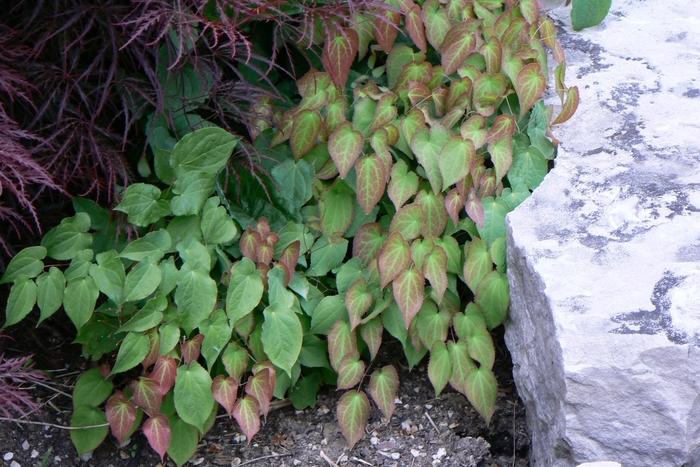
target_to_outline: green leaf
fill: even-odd
[[[196,362],[193,362],[188,365],[178,367],[174,391],[174,401],[176,410],[179,417],[186,422],[196,427],[200,432],[204,432],[204,427],[207,420],[214,407],[215,402],[211,391],[212,380],[208,372],[200,365]]]
[[[339,238],[346,232],[352,223],[355,203],[354,195],[349,186],[343,182],[338,182],[332,188],[324,192],[319,203],[319,207],[321,224],[321,229],[325,236],[332,238]]]
[[[338,320],[333,326],[328,336],[328,349],[330,362],[333,369],[338,370],[342,361],[346,358],[352,357],[359,358],[359,353],[357,347],[356,334],[351,329],[349,324],[342,320]]]
[[[418,204],[414,203],[404,206],[396,212],[391,221],[390,232],[400,232],[404,239],[408,241],[413,240],[419,236],[424,226],[424,211]]]
[[[316,398],[321,385],[321,380],[318,373],[311,373],[310,375],[302,377],[292,388],[289,393],[290,399],[295,410],[301,410],[314,407],[316,403]]]
[[[440,237],[446,228],[448,217],[443,196],[438,192],[428,192],[422,191],[417,195],[415,204],[420,206],[422,213],[423,222],[421,231],[424,238]]]
[[[367,346],[372,360],[376,357],[381,346],[384,328],[380,317],[376,317],[368,320],[369,317],[375,313],[375,311],[379,305],[383,306],[382,313],[390,304],[386,301],[382,304],[378,304],[370,315],[363,320],[363,323],[360,328],[360,335]]]
[[[4,274],[0,279],[0,284],[13,282],[19,279],[31,279],[43,272],[44,264],[42,260],[46,257],[47,249],[42,246],[34,246],[25,248],[15,255],[7,266]]]
[[[477,226],[479,234],[490,246],[497,238],[505,236],[505,217],[510,210],[503,200],[490,197],[482,199],[484,214],[484,221],[483,226]]]
[[[389,197],[397,210],[399,210],[410,198],[416,194],[419,182],[418,177],[414,172],[410,172],[407,165],[403,160],[399,160],[394,165],[391,174],[391,179],[387,191]]]
[[[311,327],[310,331],[315,334],[320,334],[327,335],[334,323],[342,318],[345,312],[345,307],[343,298],[339,295],[325,296],[315,308],[311,317]]]
[[[162,279],[162,273],[158,265],[149,260],[144,262],[138,263],[132,268],[126,276],[124,283],[123,297],[125,302],[138,301],[147,297],[157,289]]]
[[[69,282],[65,290],[63,300],[63,304],[65,311],[78,330],[89,320],[93,313],[97,299],[99,295],[99,291],[92,277],[87,277]]]
[[[244,373],[247,371],[250,358],[246,350],[239,347],[234,343],[230,343],[224,350],[221,360],[227,373],[237,381],[240,381]]]
[[[366,275],[366,271],[358,257],[352,259],[342,264],[342,266],[336,270],[336,288],[339,294],[345,293],[352,284],[358,279]]]
[[[396,85],[398,79],[406,64],[413,62],[421,62],[425,60],[425,55],[421,53],[415,53],[412,48],[405,44],[398,43],[392,48],[387,57],[386,66],[388,87],[393,89]]]
[[[142,237],[129,243],[122,251],[119,256],[130,260],[139,262],[148,258],[156,262],[161,259],[166,252],[171,248],[171,238],[168,232],[164,229],[160,229],[149,233]]]
[[[219,355],[227,345],[231,338],[232,329],[229,327],[229,323],[226,315],[223,310],[213,312],[207,323],[206,321],[201,326],[201,330],[205,337],[201,348],[201,352],[207,364],[208,369],[211,370]]]
[[[424,266],[423,267],[423,273],[435,292],[438,304],[441,303],[448,285],[447,268],[447,256],[443,248],[437,245],[430,254],[426,257]],[[429,348],[432,346],[427,346],[425,347]]]
[[[477,37],[475,33],[475,28],[473,23],[468,21],[458,23],[451,27],[446,34],[440,47],[441,61],[445,74],[449,75],[457,71],[457,70],[471,53],[475,51],[477,44]]]
[[[361,97],[354,100],[353,105],[353,116],[352,127],[366,137],[374,118],[376,107],[376,102],[368,97]],[[364,142],[361,139],[359,145],[361,151]],[[349,171],[353,164],[347,165],[347,161],[343,164],[347,166]],[[332,157],[330,142],[330,137],[329,140],[329,151]],[[353,144],[358,144],[351,141],[347,141]],[[343,149],[348,146],[342,145]],[[344,155],[346,156],[353,153],[351,153]]]
[[[363,378],[366,367],[364,361],[351,357],[350,357],[343,360],[338,368],[337,389],[349,389],[359,384]]]
[[[336,411],[336,415],[342,432],[350,449],[363,437],[365,428],[369,418],[370,405],[366,395],[361,391],[354,390],[345,392],[338,402]]]
[[[38,323],[39,324],[54,314],[61,306],[63,302],[65,285],[66,283],[65,278],[60,269],[52,266],[48,272],[44,272],[36,279],[37,289],[37,304],[40,310],[40,317]]]
[[[423,5],[423,20],[425,27],[427,39],[434,49],[439,50],[450,28],[450,21],[447,13],[447,9],[443,8],[437,0],[427,0]]]
[[[393,281],[392,288],[394,297],[401,311],[406,328],[408,329],[414,317],[420,311],[424,298],[424,277],[416,267],[405,270]]]
[[[224,207],[219,205],[220,201],[218,197],[213,197],[206,200],[201,216],[201,227],[204,242],[210,244],[227,244],[233,241],[238,233],[236,226]]]
[[[48,256],[58,260],[68,260],[73,258],[77,253],[89,248],[92,243],[92,236],[87,232],[90,228],[90,219],[87,213],[78,213],[71,217],[63,219],[60,224],[46,233],[42,240],[41,245],[46,248]]]
[[[476,109],[479,114],[483,116],[489,116],[495,112],[497,104],[501,101],[508,89],[507,79],[504,74],[496,73],[483,73],[474,82],[473,98]]]
[[[345,296],[345,306],[347,309],[351,327],[354,330],[360,323],[365,314],[369,309],[372,303],[373,299],[371,292],[368,289],[367,281],[363,278],[359,278],[349,288]]]
[[[99,368],[93,368],[82,373],[76,382],[73,391],[73,407],[77,408],[81,406],[97,407],[109,397],[113,389],[113,384],[104,377]]]
[[[121,304],[122,300],[125,278],[126,276],[123,263],[114,249],[106,252],[101,253],[96,256],[97,264],[91,264],[89,268],[89,273],[100,291],[109,297],[115,304]]]
[[[127,187],[121,202],[113,209],[127,214],[127,219],[129,223],[142,227],[145,227],[154,223],[163,217],[170,214],[169,202],[161,198],[161,190],[153,185],[142,183],[133,183]]]
[[[290,377],[292,368],[296,362],[300,353],[303,339],[303,331],[301,323],[296,313],[290,308],[283,308],[273,305],[266,307],[263,313],[264,317],[264,321],[262,329],[262,339],[265,352],[268,356],[274,365],[285,371]]]
[[[482,309],[485,319],[490,330],[503,323],[507,315],[508,307],[510,302],[508,281],[506,275],[498,271],[492,271],[482,279],[477,288],[475,299],[476,304]]]
[[[311,252],[311,267],[307,272],[307,276],[325,276],[331,270],[339,266],[342,262],[346,255],[348,246],[348,240],[344,239],[340,239],[332,242],[327,236],[322,236],[314,245]]]
[[[448,189],[451,186],[462,180],[469,172],[470,161],[476,157],[474,146],[471,141],[461,139],[460,137],[454,136],[443,148],[439,160],[439,167],[443,184],[443,191]]]
[[[352,255],[360,260],[364,266],[368,264],[376,257],[384,242],[384,237],[381,226],[377,223],[368,223],[359,228],[353,239]]]
[[[438,193],[442,191],[443,185],[442,177],[439,165],[440,156],[443,148],[449,141],[450,135],[448,131],[444,128],[436,125],[429,130],[423,128],[418,130],[410,142],[411,148],[421,166],[424,170],[434,192]]]
[[[167,323],[159,327],[159,355],[166,355],[175,348],[180,338],[180,330],[178,325],[174,323]]]
[[[513,163],[507,175],[509,183],[515,191],[534,190],[543,180],[547,172],[547,161],[540,151],[532,145],[515,153]]]
[[[299,358],[299,364],[311,368],[324,368],[329,369],[331,368],[327,353],[327,345],[325,340],[313,335],[307,334],[304,337],[302,347]]]
[[[246,396],[239,399],[234,406],[233,414],[239,426],[245,435],[249,442],[260,429],[260,407],[256,399],[251,396]]]
[[[533,108],[528,121],[527,132],[531,144],[540,151],[544,158],[553,160],[555,149],[554,145],[547,135],[550,129],[551,109],[550,111],[541,99]],[[523,148],[516,145],[513,152],[519,153]],[[527,142],[520,146],[527,147]],[[518,137],[516,135],[516,143]]]
[[[469,243],[465,253],[466,257],[463,274],[466,283],[474,294],[480,282],[493,268],[491,259],[485,242],[481,239],[477,237]]]
[[[198,215],[209,196],[214,192],[216,181],[215,176],[202,171],[190,171],[178,176],[172,190],[177,196],[173,197],[169,204],[173,214],[178,216]]]
[[[494,412],[497,399],[497,381],[492,371],[484,366],[471,371],[467,377],[465,387],[467,398],[474,407],[485,420],[488,425]]]
[[[164,295],[168,295],[176,286],[180,276],[180,272],[175,264],[173,256],[166,259],[160,262],[159,267],[162,274],[162,279],[159,288],[159,292]]]
[[[466,396],[466,387],[468,376],[477,368],[469,356],[466,342],[456,342],[450,341],[447,346],[452,364],[452,373],[449,382],[452,387]]]
[[[499,182],[504,177],[510,168],[512,163],[513,148],[512,147],[512,138],[509,136],[505,136],[488,144],[488,150],[493,164],[494,164],[496,178]]]
[[[436,397],[440,394],[450,380],[452,372],[452,363],[450,354],[444,342],[440,341],[435,343],[430,350],[430,357],[428,367],[428,376],[435,391]]]
[[[142,333],[130,332],[125,337],[120,346],[114,366],[111,373],[114,374],[124,372],[136,366],[144,360],[149,352],[150,346],[150,341],[147,335]]]
[[[171,442],[167,452],[170,458],[179,466],[184,465],[196,453],[199,440],[199,434],[196,428],[182,420],[178,417],[173,415],[169,419],[171,431]]]
[[[312,195],[312,184],[314,176],[314,170],[312,166],[304,160],[296,161],[289,159],[277,165],[272,169],[271,173],[276,182],[280,195],[285,199],[289,201],[293,211],[299,209],[311,199]]]
[[[74,411],[71,418],[71,426],[75,428],[82,427],[88,427],[98,425],[105,425],[100,427],[77,429],[70,430],[70,437],[79,455],[81,455],[92,451],[99,446],[106,437],[109,430],[106,417],[103,410],[88,406],[79,406]]]
[[[295,115],[290,138],[290,146],[293,154],[296,159],[300,159],[314,147],[321,132],[322,126],[322,118],[319,112],[314,110],[305,110]]]
[[[492,338],[484,326],[483,328],[476,328],[470,336],[466,338],[469,354],[471,358],[479,362],[480,366],[487,369],[492,369],[495,359],[495,350]]]
[[[27,316],[32,310],[36,302],[37,296],[37,287],[34,281],[29,279],[20,279],[15,282],[11,288],[7,303],[5,328],[6,327],[17,323]]]
[[[234,135],[219,127],[205,127],[189,133],[177,142],[171,154],[170,163],[178,178],[187,173],[200,172],[211,175],[217,174],[226,164],[238,140]]]
[[[199,270],[191,270],[186,272],[181,273],[174,296],[174,299],[178,309],[178,314],[181,318],[181,324],[187,333],[189,333],[211,314],[216,304],[217,296],[217,286],[215,281],[206,273]]]
[[[158,295],[150,300],[123,325],[119,328],[117,332],[131,332],[129,331],[139,332],[146,331],[160,324],[163,318],[163,312],[169,304],[164,295]]]
[[[329,137],[328,142],[328,150],[331,157],[337,168],[341,178],[345,178],[363,150],[364,138],[360,132],[353,129],[352,125],[348,121],[336,127]]]
[[[450,322],[450,313],[445,311],[438,312],[437,308],[431,300],[427,300],[423,305],[420,311],[416,316],[415,328],[416,328],[420,341],[426,349],[430,349],[438,342],[444,342],[447,338],[447,334]]]
[[[384,165],[377,155],[361,158],[355,165],[357,175],[356,188],[358,201],[364,212],[368,215],[381,199],[385,191],[387,176]]]
[[[234,265],[231,271],[231,277],[227,293],[226,302],[226,311],[231,322],[234,323],[249,314],[260,302],[263,292],[263,283],[261,274],[253,262],[248,258],[243,257],[242,260]]]
[[[575,31],[578,31],[582,29],[595,26],[599,24],[604,20],[608,13],[612,4],[612,0],[573,0],[573,4],[571,14],[572,24]]]
[[[388,307],[382,314],[382,322],[386,330],[401,343],[404,344],[407,338],[407,329],[400,310],[396,303],[391,303]]]
[[[394,412],[395,406],[395,400],[398,394],[399,384],[399,376],[394,366],[390,365],[386,365],[380,369],[375,370],[371,375],[369,384],[367,389],[372,399],[377,405],[384,416],[385,420],[389,420]]]

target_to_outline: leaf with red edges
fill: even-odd
[[[295,158],[299,159],[309,152],[316,144],[322,128],[322,117],[318,111],[310,110],[305,110],[295,115],[290,138],[290,147]]]
[[[422,17],[422,12],[419,6],[415,4],[412,0],[404,0],[402,3],[402,9],[404,13],[405,21],[405,26],[409,36],[415,45],[423,52],[427,52],[427,45],[424,28]]]
[[[359,353],[357,348],[357,344],[355,332],[351,329],[349,324],[344,321],[336,321],[328,335],[328,350],[330,362],[333,369],[338,370],[342,361],[348,357],[352,357],[359,358]]]
[[[441,236],[446,227],[448,218],[444,203],[444,199],[442,195],[431,192],[421,191],[416,198],[416,203],[420,206],[422,213],[423,223],[421,232],[424,238],[437,237]]]
[[[388,365],[376,370],[372,373],[368,387],[368,391],[372,399],[379,408],[387,421],[390,419],[395,409],[395,402],[399,387],[399,378],[396,370],[393,365]]]
[[[285,286],[287,286],[294,276],[294,272],[300,255],[300,246],[301,244],[298,240],[293,242],[283,250],[278,263],[285,269]]]
[[[262,241],[259,233],[249,229],[245,229],[247,230],[243,233],[239,242],[239,245],[242,255],[250,259],[254,262],[257,262],[257,252],[258,248],[262,243]]]
[[[447,10],[443,8],[437,0],[428,0],[423,4],[422,13],[422,18],[425,28],[426,36],[429,43],[437,50],[439,50],[450,27],[450,23]]]
[[[177,368],[177,362],[174,358],[165,356],[160,356],[156,362],[153,369],[149,375],[149,378],[156,382],[160,393],[163,396],[168,393],[175,383]]]
[[[511,137],[514,135],[516,128],[516,123],[513,116],[504,114],[497,117],[490,128],[487,135],[487,142],[491,142],[499,140],[505,137]]]
[[[357,174],[356,187],[358,202],[362,208],[365,214],[369,214],[376,205],[381,199],[384,193],[386,185],[386,177],[384,171],[384,166],[377,156],[362,157],[355,165],[355,169]]]
[[[483,205],[480,198],[476,194],[475,190],[471,189],[467,197],[467,200],[465,206],[465,210],[468,215],[479,227],[483,227],[484,223],[484,217],[485,217]]]
[[[392,94],[385,94],[380,99],[376,107],[374,117],[370,128],[370,132],[378,130],[395,120],[397,115],[397,109],[395,105],[396,97]]]
[[[410,268],[401,273],[393,282],[392,288],[394,297],[402,314],[406,328],[408,329],[413,319],[420,309],[424,299],[424,278],[420,271],[416,268]]]
[[[231,418],[237,396],[238,386],[236,380],[232,377],[227,377],[222,375],[218,375],[213,379],[212,388],[212,393],[214,398],[226,411]]]
[[[337,387],[339,390],[352,388],[360,383],[364,375],[365,369],[365,363],[361,360],[355,357],[348,357],[341,362],[338,370]]]
[[[360,326],[360,335],[367,346],[372,360],[376,357],[382,342],[383,332],[384,329],[381,318],[378,317],[370,320]]]
[[[260,409],[258,403],[254,397],[248,396],[244,396],[237,401],[233,410],[233,416],[236,420],[242,432],[245,434],[249,444],[260,428],[260,419],[259,415]]]
[[[269,410],[271,400],[273,395],[274,387],[270,387],[268,378],[266,372],[262,372],[249,377],[246,384],[245,389],[246,394],[255,398],[259,405],[261,413],[266,417]]]
[[[110,430],[112,434],[117,440],[120,445],[124,443],[127,438],[132,431],[137,417],[137,410],[133,403],[128,401],[122,393],[118,391],[108,399],[105,408],[106,418],[110,426]]]
[[[329,31],[325,40],[322,56],[322,60],[324,67],[331,77],[333,81],[339,88],[343,89],[347,80],[350,69],[358,50],[359,42],[358,34],[355,30],[348,28],[335,28]]]
[[[430,254],[425,258],[425,262],[423,266],[423,273],[426,279],[428,280],[436,294],[438,304],[440,304],[448,285],[447,272],[447,255],[441,246],[436,246]]]
[[[351,122],[345,122],[337,127],[330,135],[328,141],[328,150],[331,157],[337,168],[341,178],[345,178],[350,170],[354,165],[362,151],[363,147],[364,139],[361,133],[353,129]]]
[[[158,453],[162,461],[171,443],[171,432],[168,420],[164,415],[156,415],[150,417],[144,424],[142,429],[152,449]]]
[[[411,257],[409,244],[407,242],[399,232],[393,232],[389,237],[379,253],[378,263],[378,267],[380,275],[380,287],[384,288],[400,274],[406,270],[409,266]]]
[[[466,201],[465,197],[463,196],[457,188],[456,188],[447,193],[445,200],[445,207],[448,214],[450,218],[455,225],[459,223],[459,216],[460,212],[464,206]]]
[[[189,364],[199,359],[200,353],[202,343],[204,339],[204,335],[198,334],[192,338],[182,343],[181,344],[181,352],[182,358],[185,364]]]
[[[373,299],[371,292],[368,289],[367,281],[363,278],[359,278],[352,283],[346,293],[344,302],[347,310],[352,331],[360,324],[362,318],[369,309],[372,303]]]
[[[423,209],[417,203],[413,203],[404,206],[396,212],[392,219],[390,226],[390,232],[400,232],[407,241],[410,241],[416,238],[420,235],[423,228],[424,219],[423,214]]]
[[[514,86],[520,103],[520,117],[522,118],[534,106],[544,93],[546,85],[546,80],[538,63],[531,63],[524,66],[519,72]]]
[[[496,179],[500,181],[506,174],[512,165],[513,157],[513,149],[512,138],[509,136],[504,136],[499,139],[491,142],[488,145],[488,151],[491,157],[491,160],[494,166]]]
[[[366,395],[361,391],[354,390],[345,392],[337,403],[336,414],[341,431],[345,438],[350,449],[363,437],[365,428],[369,418],[370,405]]]
[[[519,4],[520,10],[523,16],[529,24],[535,24],[539,17],[539,9],[538,0],[520,0]]]
[[[363,225],[357,232],[353,239],[353,246],[352,251],[353,257],[360,258],[364,265],[367,265],[370,261],[374,259],[380,250],[385,240],[383,232],[379,223],[369,223]]]
[[[399,160],[394,165],[391,171],[391,178],[387,192],[389,197],[397,210],[399,210],[411,197],[415,195],[418,189],[419,181],[418,176],[413,172],[408,170],[408,166],[403,160]]]
[[[440,172],[442,179],[442,187],[443,191],[447,189],[461,180],[468,174],[471,162],[476,155],[473,143],[458,136],[453,136],[442,149],[438,162]]]
[[[377,16],[374,23],[375,29],[374,33],[378,44],[386,53],[390,52],[398,34],[398,26],[400,22],[400,16],[398,12],[390,9],[386,9],[381,16]]]
[[[441,61],[445,74],[449,75],[457,71],[457,70],[471,53],[475,51],[477,42],[474,26],[472,22],[461,22],[451,27],[446,34],[440,47]]]
[[[253,365],[252,370],[251,370],[254,376],[261,372],[266,375],[268,382],[268,386],[274,389],[276,386],[276,370],[274,366],[270,360],[266,360],[257,363]]]
[[[563,123],[570,119],[573,115],[578,107],[579,103],[579,92],[578,87],[574,86],[566,89],[566,97],[562,109],[560,113],[552,123],[554,125]]]
[[[140,377],[139,379],[132,382],[131,387],[133,392],[132,399],[135,404],[143,409],[147,413],[152,416],[159,413],[163,396],[156,381],[146,377]]]

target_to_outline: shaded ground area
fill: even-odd
[[[510,361],[502,341],[502,336],[497,336],[498,354],[496,373],[500,385],[498,407],[491,424],[488,428],[462,395],[448,389],[436,399],[429,381],[425,363],[410,372],[405,368],[400,368],[401,386],[396,412],[388,424],[383,423],[377,410],[373,411],[367,435],[352,451],[348,451],[335,421],[334,409],[339,394],[330,389],[322,393],[315,408],[297,412],[289,405],[273,411],[250,447],[226,415],[220,416],[214,428],[203,440],[192,462],[196,465],[240,466],[245,465],[272,466],[480,466],[526,466],[529,442],[525,426],[524,407],[518,398],[512,381]],[[0,465],[17,467],[35,465],[151,466],[159,464],[160,460],[151,450],[140,432],[125,446],[119,448],[111,437],[97,449],[89,459],[77,459],[67,430],[45,425],[30,425],[3,421],[0,427],[0,455],[4,457]],[[38,337],[30,333],[12,344],[8,350],[35,350],[38,342],[43,349],[37,356],[38,367],[54,369],[55,389],[69,394],[81,362],[78,347],[65,345],[58,334]],[[37,388],[42,408],[29,416],[27,420],[64,425],[69,424],[71,405],[70,399],[56,390]],[[383,362],[394,361],[400,349],[390,345],[379,358]]]

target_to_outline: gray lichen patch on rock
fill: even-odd
[[[532,461],[535,466],[571,466],[590,461],[609,460],[632,466],[700,465],[700,191],[700,19],[694,0],[674,0],[662,3],[652,0],[619,0],[602,26],[575,33],[568,24],[568,9],[553,10],[567,56],[567,84],[579,86],[582,103],[572,120],[554,132],[561,143],[555,165],[535,194],[507,217],[509,274],[512,293],[511,318],[507,324],[506,339],[513,358],[516,383],[527,408],[532,437]]]

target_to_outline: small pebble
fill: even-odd
[[[426,404],[425,407],[425,408],[429,410],[433,408],[434,407],[430,404]]]
[[[60,464],[61,462],[61,457],[59,456],[54,456],[54,459],[53,460],[55,464]]]
[[[15,455],[11,452],[4,453],[3,460],[8,461],[12,460],[14,456]]]
[[[10,467],[21,467],[21,466],[18,462],[13,460],[10,465]]]
[[[39,456],[39,452],[36,450],[32,450],[31,455],[30,453],[30,458],[32,458],[33,459],[38,457]]]
[[[438,460],[446,456],[447,453],[446,452],[445,448],[441,447],[440,447],[436,453],[436,454],[432,456],[434,458],[432,459]]]
[[[415,449],[411,449],[410,451],[413,457],[416,458],[420,456],[420,451],[419,451]]]
[[[30,446],[28,441],[26,440],[24,440],[21,446],[24,451],[28,450]]]
[[[293,465],[298,466],[296,465],[300,465],[303,463],[300,460],[296,459],[293,460]]]
[[[199,465],[203,463],[204,462],[204,458],[202,457],[200,457],[190,462],[194,465]]]
[[[379,440],[377,437],[374,436],[370,438],[370,442],[373,446],[378,444]]]

